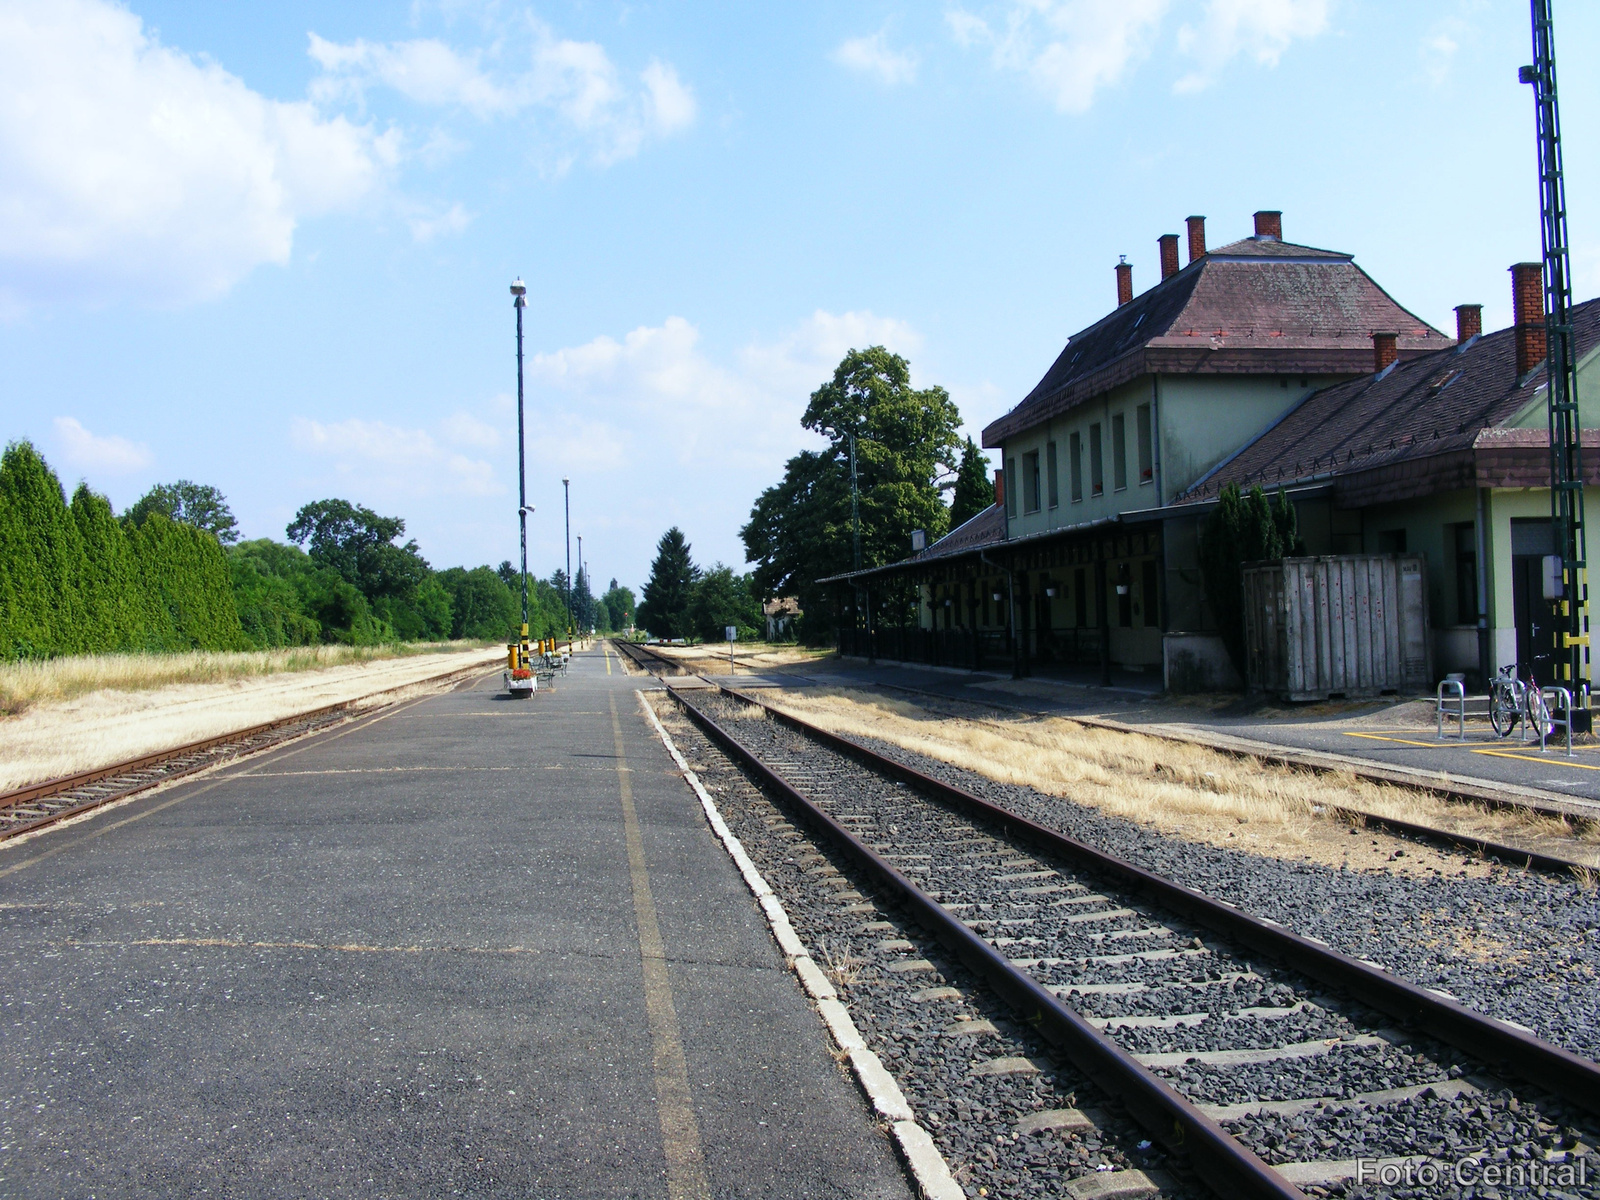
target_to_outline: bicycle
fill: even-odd
[[[1509,736],[1522,720],[1527,710],[1526,688],[1516,677],[1516,663],[1500,667],[1491,685],[1490,702],[1490,720],[1495,733],[1502,738]]]
[[[1531,667],[1526,682],[1516,679],[1516,663],[1500,668],[1491,686],[1490,709],[1490,723],[1499,737],[1507,737],[1521,724],[1525,724],[1528,738],[1545,739],[1554,732],[1555,722]]]

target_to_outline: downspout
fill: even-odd
[[[1478,657],[1483,688],[1487,689],[1494,677],[1492,635],[1489,623],[1487,503],[1488,489],[1480,487],[1477,491],[1475,519]]]
[[[1170,576],[1168,562],[1167,521],[1162,521],[1160,528],[1159,618],[1162,645],[1163,689],[1171,691],[1165,649],[1165,638],[1171,627],[1169,596]],[[1165,507],[1166,500],[1162,478],[1161,455],[1159,383],[1159,376],[1152,373],[1151,428],[1151,447],[1153,479],[1157,492],[1158,507]]]

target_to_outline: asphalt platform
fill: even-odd
[[[496,676],[469,688],[407,704],[0,850],[0,1196],[128,1196],[909,1197],[907,1181],[857,1089],[833,1061],[823,1027],[780,957],[761,914],[639,709],[634,678],[601,649],[575,658],[569,679],[525,702],[502,697]]]

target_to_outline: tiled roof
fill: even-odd
[[[1447,337],[1399,305],[1345,254],[1257,236],[1219,247],[1072,337],[1046,375],[1018,406],[983,430],[983,445],[989,447],[1127,381],[1146,373],[1352,373],[1371,370],[1373,332],[1395,332],[1403,357],[1453,344]]]
[[[1545,445],[1546,430],[1497,430],[1536,400],[1546,380],[1542,363],[1525,379],[1517,378],[1514,328],[1507,328],[1480,337],[1464,345],[1397,362],[1384,373],[1367,375],[1314,392],[1255,439],[1176,498],[1175,503],[1215,496],[1226,483],[1268,486],[1348,474],[1448,452],[1516,442],[1521,433]],[[1600,300],[1589,300],[1573,309],[1576,350],[1580,358],[1600,343]]]
[[[988,507],[920,552],[898,562],[874,568],[867,568],[821,579],[816,582],[824,583],[860,576],[875,575],[889,570],[938,560],[1004,543],[1006,524],[1002,506],[996,503]]]

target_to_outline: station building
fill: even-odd
[[[1188,263],[1179,268],[1177,234],[1160,237],[1161,281],[1135,297],[1128,263],[1116,266],[1117,308],[1073,337],[1029,395],[983,431],[983,445],[1000,452],[995,505],[902,562],[833,577],[842,652],[1024,674],[1131,671],[1156,676],[1171,691],[1237,686],[1201,585],[1199,526],[1226,484],[1284,491],[1295,502],[1306,554],[1420,552],[1426,563],[1434,670],[1474,675],[1548,652],[1553,629],[1539,585],[1539,560],[1551,551],[1543,298],[1539,264],[1512,267],[1514,326],[1484,335],[1479,305],[1458,306],[1454,339],[1402,307],[1345,253],[1286,242],[1278,212],[1262,211],[1252,236],[1208,250],[1203,217],[1188,218]],[[1600,385],[1600,301],[1589,301],[1575,315],[1587,485],[1600,485],[1600,410],[1589,398]]]

